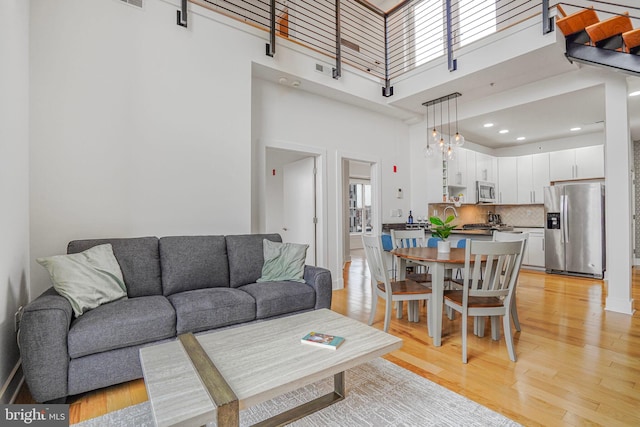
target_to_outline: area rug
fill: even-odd
[[[388,361],[380,358],[346,371],[346,396],[343,400],[290,425],[298,427],[355,426],[518,426],[521,425],[489,409]],[[244,410],[240,414],[240,426],[249,426],[314,398],[330,392],[333,387],[333,379],[329,378]],[[77,427],[150,427],[155,426],[149,403],[146,402],[73,425]],[[213,422],[206,425],[212,427],[217,424]]]

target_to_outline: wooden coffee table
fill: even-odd
[[[401,339],[329,310],[323,309],[200,335],[196,337],[190,334],[182,335],[179,340],[146,347],[139,351],[146,387],[158,427],[177,425],[186,426],[200,426],[217,418],[218,426],[238,425],[240,410],[334,375],[334,391],[305,404],[264,421],[261,425],[279,425],[299,419],[344,398],[344,371],[402,347]],[[326,349],[300,343],[301,338],[311,331],[321,332],[345,337],[345,342],[336,350]]]

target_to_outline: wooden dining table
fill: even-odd
[[[465,248],[451,248],[449,253],[438,252],[437,248],[423,247],[410,247],[408,248],[398,248],[391,251],[391,253],[398,258],[398,280],[404,280],[406,273],[406,264],[408,259],[414,263],[429,267],[432,278],[432,293],[431,300],[427,315],[432,316],[431,331],[433,346],[441,346],[444,285],[447,271],[463,267],[465,262]]]

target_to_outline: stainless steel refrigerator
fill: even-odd
[[[602,278],[606,267],[605,241],[604,204],[604,183],[573,183],[545,187],[544,196],[545,224],[545,266],[546,272],[578,275]]]

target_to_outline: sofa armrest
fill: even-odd
[[[50,288],[26,306],[22,316],[18,338],[24,375],[32,396],[38,403],[66,397],[68,393],[68,372],[69,360],[67,342],[68,333],[73,314],[72,308],[68,300],[58,294],[54,289]]]
[[[320,267],[305,265],[304,275],[304,279],[306,283],[314,288],[316,292],[316,302],[315,309],[331,308],[332,294],[332,283],[331,272],[327,269]]]

